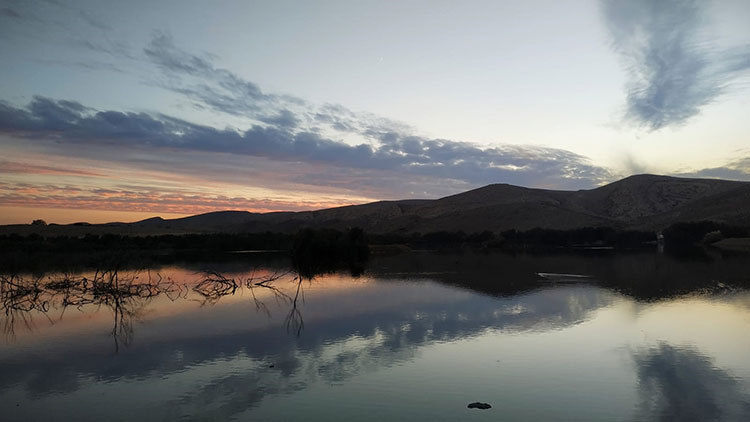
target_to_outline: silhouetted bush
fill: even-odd
[[[408,234],[397,233],[379,234],[372,234],[368,235],[370,244],[387,245],[408,245],[414,248],[423,249],[435,249],[465,245],[475,247],[486,247],[497,241],[496,235],[490,231],[485,231],[478,233],[467,234],[462,231],[451,232],[447,231],[439,231],[422,234],[417,232]]]
[[[648,231],[620,230],[610,227],[585,227],[571,230],[559,230],[536,228],[525,231],[520,231],[513,229],[497,234],[487,231],[469,234],[460,231],[456,232],[441,231],[423,234],[419,233],[403,234],[376,234],[370,235],[371,243],[383,245],[403,244],[422,249],[435,249],[450,246],[459,246],[463,245],[472,247],[509,249],[548,248],[608,247],[619,248],[637,248],[649,243],[656,243],[656,233]]]
[[[705,238],[707,234],[714,232],[720,232],[721,236],[730,238],[741,237],[750,237],[750,230],[744,227],[734,226],[712,221],[700,221],[696,222],[683,222],[673,224],[663,231],[665,243],[670,246],[677,246],[682,245],[687,246],[699,243]],[[719,235],[715,234],[711,237],[715,238]]]
[[[90,234],[78,237],[68,236],[41,237],[38,233],[25,236],[14,234],[0,236],[0,269],[7,271],[45,271],[49,269],[62,269],[109,265],[126,262],[147,264],[166,260],[162,258],[198,254],[204,257],[223,253],[253,250],[260,251],[278,251],[288,253],[303,273],[309,277],[319,272],[326,272],[345,267],[356,275],[361,274],[369,254],[366,236],[361,228],[353,228],[346,231],[304,229],[295,235],[283,233],[228,233],[140,236],[125,236],[113,234],[98,235]]]
[[[610,227],[585,227],[571,230],[559,230],[536,228],[525,231],[510,230],[501,233],[503,246],[507,248],[540,247],[566,247],[570,248],[587,247],[638,248],[657,239],[654,232],[628,230],[620,230]]]
[[[127,236],[112,234],[105,234],[101,235],[89,234],[80,237],[70,236],[61,236],[43,237],[37,234],[32,234],[25,236],[14,234],[0,236],[0,251],[39,252],[93,252],[105,250],[168,251],[202,250],[225,251],[254,250],[289,250],[293,242],[293,235],[287,234],[265,232],[267,233],[224,233],[146,236]]]
[[[345,265],[354,276],[359,275],[364,271],[364,267],[369,255],[369,249],[364,231],[360,228],[352,228],[345,232],[328,229],[319,230],[307,228],[299,231],[295,237],[292,249],[293,264],[298,273],[304,277],[310,278],[316,274],[332,271]]]

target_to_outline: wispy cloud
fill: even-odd
[[[334,133],[355,134],[366,136],[370,133],[380,131],[396,131],[404,133],[412,132],[412,128],[404,124],[366,112],[356,112],[338,104],[313,104],[303,99],[290,95],[264,92],[258,85],[229,70],[220,67],[214,63],[215,58],[208,54],[200,55],[189,52],[176,46],[172,37],[168,33],[156,31],[149,43],[143,50],[146,60],[155,65],[162,73],[162,77],[153,81],[156,85],[184,96],[193,102],[194,107],[209,109],[221,113],[253,119],[260,122],[287,127],[296,127],[313,132],[329,131]]]
[[[107,59],[122,65],[122,59],[133,61],[141,60],[132,51],[127,42],[116,39],[113,27],[92,13],[73,4],[53,1],[28,1],[6,0],[7,7],[0,9],[0,31],[3,41],[16,43],[23,40],[34,40],[45,45],[55,45],[66,52],[53,59],[47,55],[42,58],[34,58],[33,60],[53,62],[63,65],[69,65],[91,69],[101,69],[106,64],[107,70],[119,69],[114,63],[106,63]],[[92,60],[90,56],[85,60],[94,61],[94,65],[89,65],[71,53],[70,47],[100,55],[99,60]]]
[[[257,85],[241,78],[229,71],[215,66],[208,56],[204,57],[189,53],[175,47],[172,37],[163,32],[156,32],[150,42],[143,50],[146,57],[168,75],[177,77],[169,77],[160,83],[163,87],[185,95],[210,107],[222,112],[241,115],[250,113],[259,109],[262,103],[271,103],[278,100],[276,96],[263,93]],[[193,77],[193,81],[184,81],[183,76]]]
[[[715,101],[726,92],[733,79],[750,69],[750,46],[746,45],[730,50],[719,50],[707,39],[703,30],[707,19],[707,2],[696,0],[634,0],[630,1],[602,0],[603,14],[612,39],[612,48],[621,56],[628,79],[626,88],[627,102],[626,118],[653,131],[669,126],[682,124],[699,114],[704,107]]]
[[[13,9],[9,7],[2,7],[4,8],[0,8],[0,16],[9,17],[9,18],[18,19],[22,19],[22,17],[20,13]]]

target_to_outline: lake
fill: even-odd
[[[207,263],[197,259],[150,268],[35,274],[4,278],[0,351],[0,419],[7,421],[52,420],[103,421],[219,420],[320,421],[343,420],[502,420],[515,421],[750,420],[750,256],[708,251],[680,257],[651,252],[596,251],[536,255],[466,252],[420,252],[372,256],[363,274],[355,276],[346,271],[318,275],[311,279],[299,278],[282,256],[240,253],[230,259]],[[488,410],[466,408],[472,401],[491,404]],[[556,278],[555,274],[585,275],[581,279]],[[546,279],[537,276],[539,272],[554,274]]]

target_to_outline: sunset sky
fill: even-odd
[[[436,198],[496,182],[558,190],[591,188],[632,174],[648,173],[750,180],[750,1],[614,0],[547,1],[128,1],[0,0],[0,224],[27,223],[38,217],[52,222],[136,220],[158,215],[167,217],[230,209],[255,211],[306,210],[385,199]]]

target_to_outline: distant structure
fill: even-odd
[[[47,224],[45,220],[41,219],[37,219],[32,221],[31,225],[38,226],[46,226]]]
[[[663,253],[664,251],[665,239],[662,231],[658,231],[656,234],[657,240],[657,250],[659,253]]]

